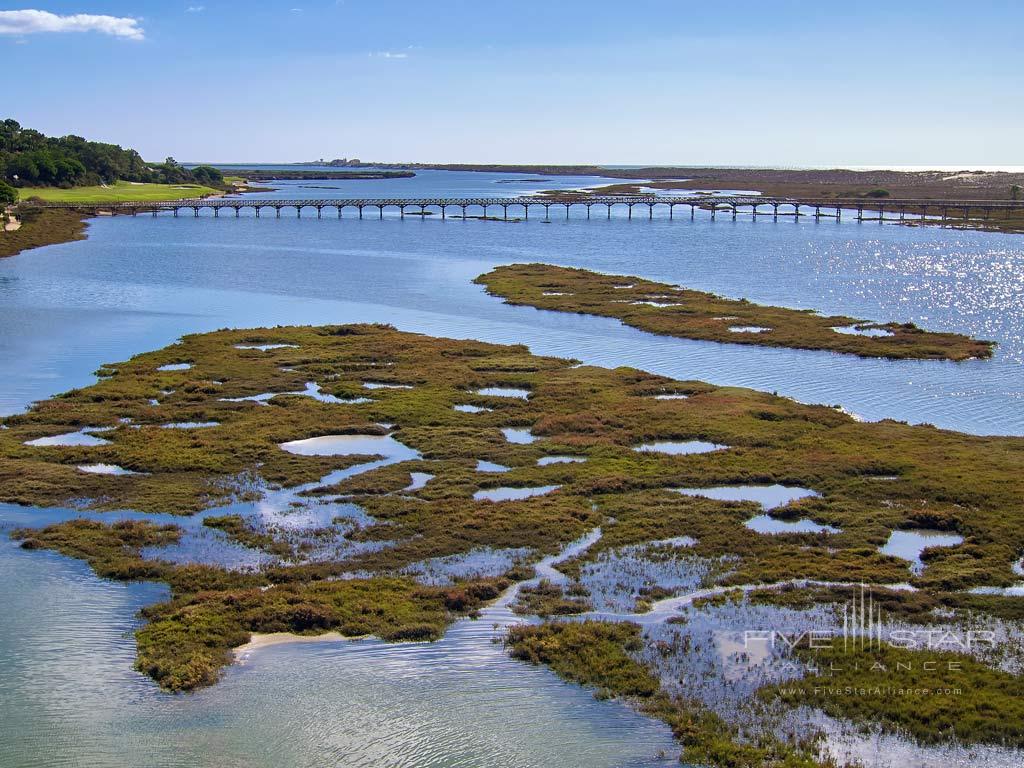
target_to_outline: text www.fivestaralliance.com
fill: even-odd
[[[781,688],[782,695],[810,695],[821,697],[856,696],[864,697],[873,696],[954,696],[961,695],[963,689],[950,687],[930,688],[908,688],[888,686],[856,687],[852,686],[840,687],[821,686],[812,688],[806,687]]]

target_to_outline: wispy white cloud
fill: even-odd
[[[136,18],[88,14],[59,15],[45,11],[25,9],[27,10],[0,11],[0,35],[25,35],[43,33],[82,32],[95,32],[135,40],[144,40],[144,32]]]
[[[409,54],[405,52],[379,51],[381,52],[372,52],[368,54],[371,57],[390,59],[404,59],[408,58]]]
[[[205,6],[201,5],[191,5],[186,8],[186,13],[199,13],[205,11]]]

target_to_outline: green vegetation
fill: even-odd
[[[21,224],[20,229],[9,231],[0,231],[0,258],[11,256],[29,249],[62,242],[84,239],[86,226],[83,215],[71,210],[48,210],[29,209],[18,211]]]
[[[230,539],[245,546],[255,549],[263,550],[280,557],[286,558],[293,555],[292,547],[285,542],[277,539],[271,534],[257,530],[252,524],[240,515],[209,516],[203,519],[204,526],[222,531]]]
[[[581,623],[551,623],[538,626],[515,626],[510,629],[507,641],[513,657],[530,663],[550,666],[556,674],[569,681],[596,688],[595,696],[602,698],[620,697],[631,701],[641,712],[666,722],[684,748],[681,760],[692,764],[748,768],[799,768],[826,765],[815,758],[813,743],[787,744],[770,737],[762,737],[755,741],[742,740],[737,730],[697,702],[675,698],[663,691],[657,678],[635,658],[642,648],[640,628],[634,623],[587,622]]]
[[[543,579],[535,586],[525,585],[520,588],[517,601],[512,607],[515,613],[523,615],[536,615],[542,617],[577,614],[589,610],[591,606],[585,592],[577,585],[571,585],[567,592],[561,587]]]
[[[97,510],[132,509],[183,515],[260,495],[262,484],[291,488],[310,483],[290,504],[314,505],[342,493],[366,512],[367,522],[354,526],[339,522],[313,532],[349,552],[324,562],[304,561],[303,543],[242,513],[206,519],[238,543],[277,554],[283,561],[251,573],[141,558],[140,550],[176,541],[177,527],[74,521],[15,534],[30,548],[49,548],[87,561],[104,577],[157,579],[170,586],[170,601],[148,608],[138,636],[138,667],[170,690],[212,684],[236,647],[258,631],[373,633],[387,639],[435,639],[454,617],[473,613],[534,560],[600,526],[604,536],[584,554],[559,567],[568,577],[612,549],[686,535],[696,540],[685,555],[714,564],[705,584],[773,583],[798,578],[879,584],[909,581],[922,592],[888,599],[885,609],[923,623],[937,610],[1019,619],[1021,609],[999,596],[952,594],[975,585],[1008,585],[1018,580],[1010,566],[1024,553],[1024,438],[978,437],[893,422],[861,423],[832,408],[807,405],[753,390],[678,381],[627,368],[573,367],[573,361],[531,355],[525,347],[425,337],[377,325],[236,329],[189,336],[170,346],[101,368],[97,383],[38,403],[25,413],[5,418],[0,433],[0,501],[47,506],[76,504]],[[559,674],[619,695],[643,698],[643,711],[669,721],[692,755],[716,765],[788,764],[804,748],[725,730],[703,710],[651,687],[650,673],[635,666],[626,629],[559,629],[546,626],[522,634],[536,644],[520,654],[555,667]],[[798,485],[820,492],[772,512],[777,518],[806,518],[841,529],[836,534],[761,535],[743,525],[760,506],[680,495],[669,489],[746,483]],[[418,457],[362,472],[332,485],[316,485],[330,471],[368,462],[373,456],[301,456],[281,450],[279,443],[321,435],[385,435],[417,451]],[[426,559],[462,556],[482,548],[529,548],[530,554],[503,576],[427,588],[401,573]],[[877,551],[893,530],[919,527],[956,531],[965,541],[959,546],[926,550],[922,572]],[[553,616],[587,609],[587,596],[578,584],[560,588],[543,582],[521,593],[518,609]],[[635,451],[634,446],[657,440],[706,440],[729,448],[709,453],[677,456]],[[94,446],[30,446],[27,441],[100,426],[106,444]],[[482,488],[560,486],[546,495],[506,502],[475,501]],[[793,605],[846,602],[847,594],[838,590],[810,596],[786,595]],[[333,403],[298,395],[310,381],[341,400],[368,396],[369,402]],[[78,471],[90,463],[117,464],[140,474],[113,476]],[[539,440],[529,444],[509,443],[501,428],[527,427]],[[528,399],[477,394],[485,387],[525,387]],[[587,457],[583,463],[538,465],[538,458],[559,453]],[[636,596],[642,603],[671,593],[644,583]],[[433,474],[426,486],[406,492],[413,471]],[[507,465],[505,473],[476,472],[478,459]],[[163,429],[162,424],[217,421],[203,429]],[[896,722],[898,715],[875,708],[863,717]],[[282,393],[263,404],[238,399],[269,392]],[[478,414],[455,411],[459,403],[491,408]],[[407,389],[366,389],[373,381],[405,385]],[[291,345],[267,350],[238,348],[256,344]],[[689,395],[685,400],[656,400],[665,393]],[[159,370],[174,363],[189,363],[188,369]]]
[[[387,641],[436,640],[454,616],[472,611],[497,596],[508,583],[501,580],[467,582],[451,588],[427,588],[405,578],[331,580],[326,577],[337,572],[315,567],[277,568],[257,574],[236,573],[203,566],[178,566],[140,558],[140,548],[172,543],[181,535],[177,526],[157,526],[148,522],[120,522],[109,525],[87,520],[75,520],[38,530],[17,530],[12,535],[27,549],[49,549],[86,560],[100,576],[117,579],[160,579],[172,587],[172,600],[143,609],[147,624],[136,632],[138,648],[136,667],[170,691],[188,690],[215,683],[222,667],[231,662],[231,648],[247,643],[253,632],[290,632],[300,634],[315,634],[335,630],[347,636],[375,635]]]
[[[12,119],[0,120],[0,180],[18,187],[56,187],[63,188],[108,185],[118,181],[171,184],[190,183],[212,186],[222,186],[223,180],[220,170],[204,165],[191,170],[179,166],[171,157],[161,164],[147,164],[136,151],[111,144],[88,141],[78,136],[48,137],[35,130],[24,128]]]
[[[1024,621],[1024,602],[1019,597],[958,592],[931,592],[885,589],[874,587],[871,591],[871,599],[885,617],[898,619],[915,624],[927,624],[949,621],[950,612],[968,621],[977,615],[1019,622]],[[780,589],[760,590],[749,593],[751,603],[773,605],[801,610],[817,605],[844,605],[856,598],[860,590],[860,586],[831,586],[805,587],[787,586]]]
[[[18,193],[16,189],[0,178],[0,210],[1,212],[4,206],[12,204],[18,200]]]
[[[788,704],[817,706],[829,714],[859,722],[878,722],[888,731],[906,734],[923,743],[935,743],[953,739],[966,743],[990,743],[1020,748],[1024,745],[1024,678],[991,668],[966,655],[934,650],[911,650],[882,643],[878,648],[844,648],[837,640],[832,648],[801,648],[794,652],[798,659],[812,668],[812,673],[798,682],[766,687],[759,692],[762,698],[777,698]]]
[[[109,185],[66,188],[47,187],[19,189],[21,200],[39,199],[46,202],[64,202],[88,204],[129,201],[146,201],[150,202],[197,198],[219,193],[221,190],[194,184],[167,184],[120,181]]]
[[[761,305],[629,276],[606,275],[586,270],[539,264],[518,264],[498,267],[476,279],[490,294],[502,297],[508,303],[552,310],[617,318],[626,324],[654,333],[708,341],[833,351],[868,357],[959,360],[990,357],[995,343],[976,340],[960,334],[925,331],[912,324],[876,323],[844,316],[822,316],[811,311]],[[886,332],[891,335],[873,337],[835,332],[834,327],[849,327]],[[763,328],[761,332],[733,332],[734,327]]]

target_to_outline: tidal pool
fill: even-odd
[[[544,466],[556,464],[575,463],[582,463],[587,461],[587,457],[564,455],[557,455],[553,456],[546,456],[537,460],[537,466]]]
[[[920,558],[921,553],[928,547],[950,547],[962,544],[964,540],[961,536],[937,530],[927,529],[917,529],[913,530],[898,530],[892,532],[886,544],[879,549],[881,553],[912,562],[911,570],[919,574],[924,568],[924,564]]]
[[[225,402],[243,402],[250,401],[262,405],[266,405],[275,397],[288,395],[309,397],[322,402],[330,404],[352,405],[372,402],[372,398],[358,397],[340,398],[332,394],[324,393],[319,385],[314,381],[308,381],[303,390],[284,392],[271,392],[248,396],[229,398],[219,398]]]
[[[823,533],[832,534],[841,533],[840,529],[816,523],[810,519],[804,518],[794,521],[782,520],[763,514],[751,518],[744,523],[746,527],[758,533],[770,535],[807,533]]]
[[[208,421],[204,422],[174,422],[162,424],[160,428],[169,429],[199,429],[216,427],[220,425],[220,422],[214,421]]]
[[[52,446],[73,447],[95,447],[110,444],[110,441],[96,436],[94,432],[107,430],[110,428],[91,428],[87,427],[78,431],[51,436],[36,438],[23,444],[34,447],[48,447]]]
[[[279,349],[291,348],[292,349],[298,348],[298,345],[286,343],[269,343],[267,344],[238,344],[233,346],[237,349],[244,350],[252,350],[269,351]]]
[[[129,470],[117,465],[104,463],[94,463],[96,464],[81,465],[77,466],[78,471],[90,474],[96,474],[120,476],[145,474],[138,472]]]
[[[559,484],[534,487],[503,487],[479,490],[472,496],[476,500],[483,500],[495,502],[518,500],[547,494],[559,489]]]
[[[327,435],[291,441],[280,444],[281,449],[293,454],[311,456],[355,455],[380,456],[395,461],[419,459],[420,455],[417,451],[403,444],[390,435],[342,434],[344,435]]]
[[[496,463],[482,460],[478,460],[475,468],[477,472],[493,472],[497,473],[510,471],[510,467]]]
[[[421,489],[435,476],[434,474],[421,472],[410,472],[411,483],[402,489],[403,492],[409,492]]]
[[[534,442],[538,439],[529,429],[521,428],[513,428],[509,427],[500,429],[508,442],[516,444],[530,444]]]
[[[475,414],[476,413],[490,412],[494,409],[467,404],[458,404],[453,406],[454,410],[459,412]]]
[[[675,455],[682,455],[706,453],[727,449],[729,446],[696,440],[689,441],[660,441],[638,445],[632,449],[639,452],[654,452]]]
[[[484,396],[505,397],[523,399],[529,399],[530,391],[526,389],[509,387],[486,387],[476,391],[476,394]]]
[[[870,337],[886,337],[895,335],[890,331],[885,329],[875,328],[860,328],[853,325],[851,326],[833,327],[832,330],[838,333],[846,335],[856,335]]]
[[[751,501],[759,503],[766,510],[784,506],[798,499],[819,496],[815,491],[800,487],[792,487],[775,484],[767,485],[723,486],[703,488],[671,488],[673,492],[691,496],[697,496],[726,501]]]
[[[763,333],[771,331],[771,328],[758,326],[729,326],[728,331],[735,333]]]
[[[392,389],[409,390],[414,389],[412,385],[392,383],[384,382],[368,381],[363,383],[363,387],[370,390],[383,389]]]

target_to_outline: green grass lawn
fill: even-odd
[[[19,198],[23,200],[32,197],[38,197],[49,202],[70,202],[93,203],[131,201],[159,201],[198,197],[215,193],[220,191],[205,186],[186,184],[172,184],[136,183],[120,181],[107,187],[99,186],[76,187],[71,189],[51,188],[19,188]]]

